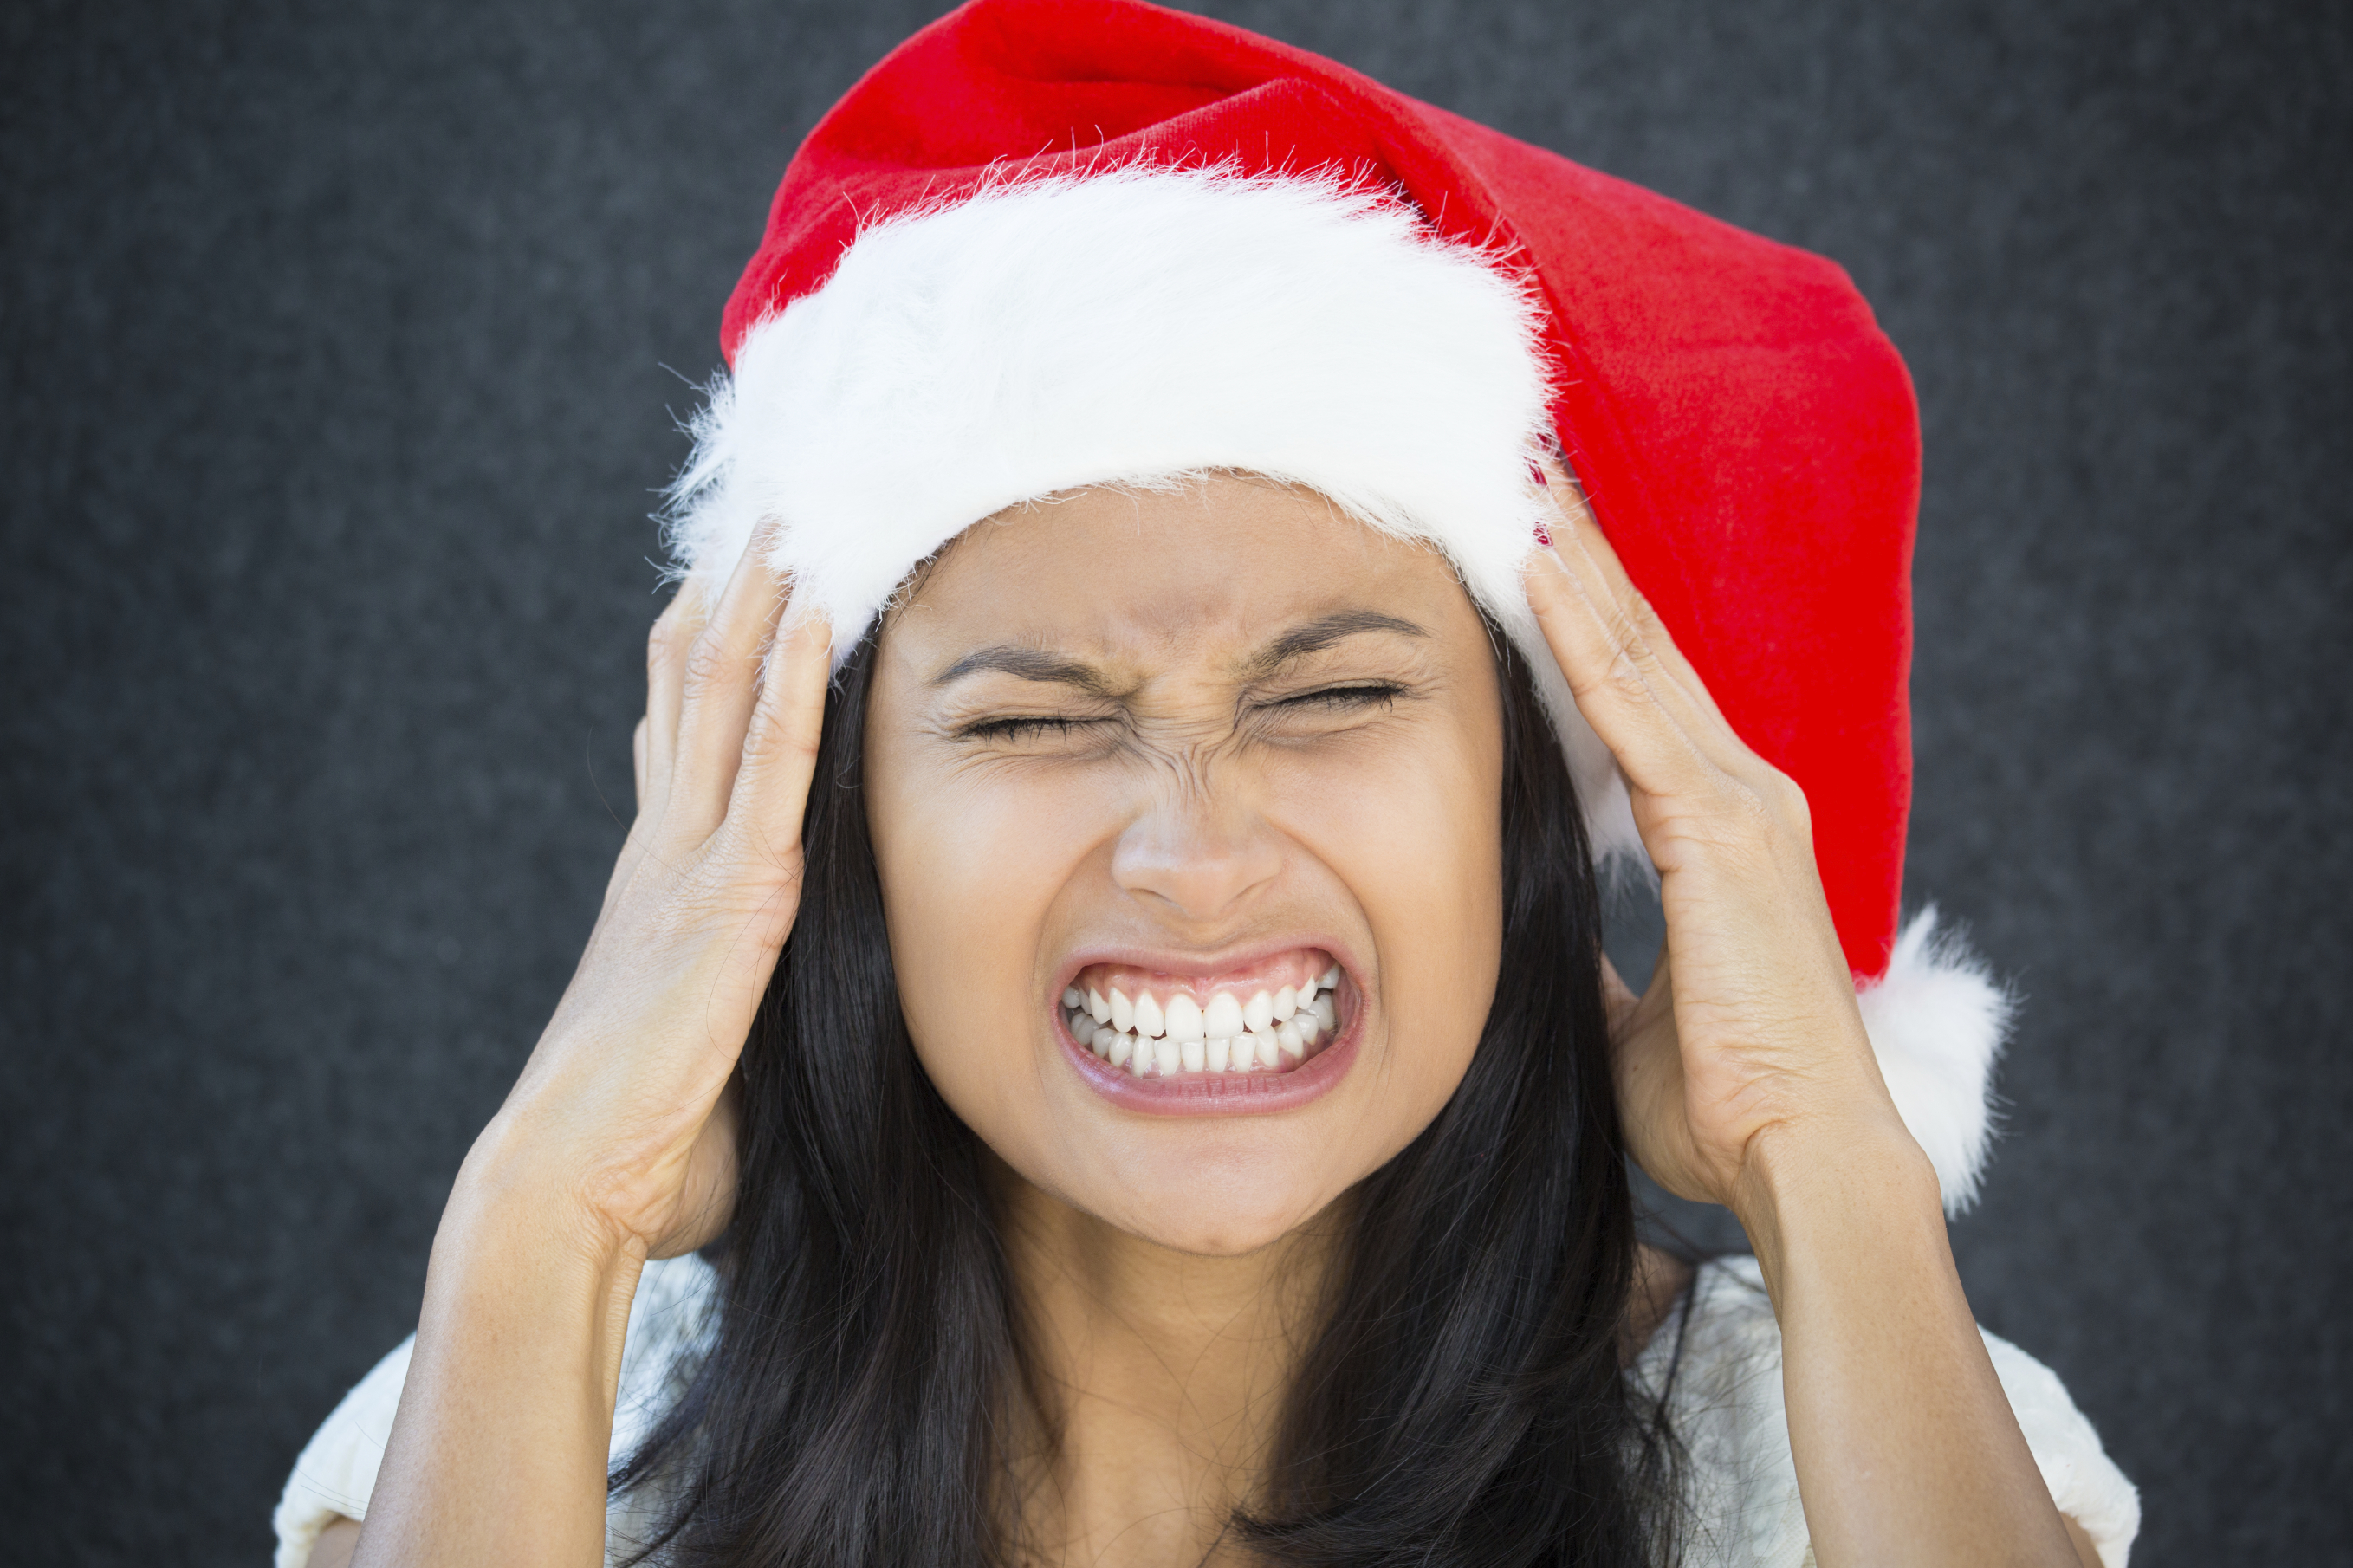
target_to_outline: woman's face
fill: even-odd
[[[866,795],[905,1016],[923,1065],[946,1101],[1013,1170],[1042,1190],[1138,1237],[1198,1254],[1237,1255],[1282,1237],[1387,1161],[1430,1122],[1463,1076],[1491,1003],[1500,953],[1501,695],[1485,626],[1440,554],[1379,536],[1308,492],[1224,475],[1169,494],[1090,490],[984,522],[962,536],[883,627],[870,710]]]

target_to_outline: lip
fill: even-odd
[[[1269,944],[1205,959],[1131,950],[1089,952],[1069,962],[1050,994],[1058,997],[1082,970],[1097,963],[1129,964],[1175,975],[1205,976],[1242,968],[1284,952],[1314,947],[1330,954],[1342,967],[1342,983],[1354,995],[1346,1029],[1316,1055],[1287,1073],[1228,1075],[1187,1074],[1176,1079],[1140,1079],[1099,1058],[1071,1037],[1060,1006],[1051,1006],[1056,1037],[1068,1062],[1092,1089],[1121,1109],[1160,1117],[1266,1114],[1295,1109],[1326,1094],[1353,1067],[1366,1012],[1351,958],[1338,943],[1314,937]]]

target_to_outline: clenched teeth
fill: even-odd
[[[1230,985],[1216,981],[1187,981],[1099,965],[1081,974],[1060,995],[1064,1020],[1073,1040],[1110,1065],[1140,1077],[1173,1078],[1181,1073],[1279,1073],[1297,1068],[1336,1036],[1340,966],[1323,952],[1303,950],[1255,966]]]

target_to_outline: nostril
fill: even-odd
[[[1131,894],[1148,898],[1189,919],[1206,921],[1229,918],[1238,905],[1279,879],[1284,860],[1275,835],[1253,816],[1246,820],[1219,820],[1230,815],[1213,806],[1197,806],[1147,813],[1132,823],[1115,843],[1111,870],[1114,883]]]

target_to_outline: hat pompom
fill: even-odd
[[[1858,1004],[1883,1078],[1903,1120],[1932,1162],[1947,1214],[1958,1215],[1974,1204],[1996,1124],[1990,1101],[1990,1072],[2010,1029],[2016,999],[1954,933],[1939,933],[1938,911],[1931,905],[1902,928],[1886,974],[1859,989]]]

